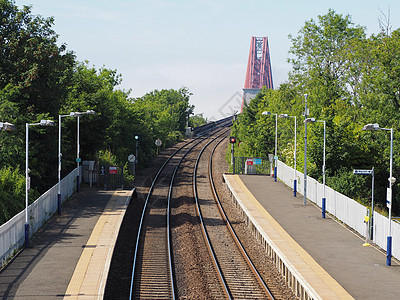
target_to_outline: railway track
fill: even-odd
[[[193,187],[196,203],[197,212],[201,222],[204,236],[207,242],[208,250],[214,259],[215,268],[218,270],[219,278],[221,282],[225,296],[229,299],[275,299],[254,266],[241,243],[235,233],[223,209],[216,191],[213,178],[212,165],[212,158],[215,149],[222,140],[216,142],[214,148],[208,147],[204,147],[198,156],[193,177]],[[210,152],[207,159],[205,151]]]
[[[130,299],[175,299],[187,295],[189,290],[202,298],[253,299],[268,299],[270,294],[258,273],[252,267],[252,263],[247,261],[248,257],[241,248],[237,238],[233,238],[229,222],[214,198],[219,199],[216,190],[212,191],[212,153],[217,146],[227,135],[228,129],[221,129],[212,134],[192,140],[174,152],[161,167],[153,181],[144,206],[137,239],[131,280]],[[190,230],[190,234],[183,238],[178,233],[183,230]],[[193,184],[192,196],[188,194],[188,189]],[[204,233],[200,232],[200,227],[204,228]],[[205,243],[210,245],[206,251]],[[209,259],[214,256],[214,263]],[[207,152],[210,158],[205,158]],[[213,144],[214,149],[210,149]]]
[[[187,153],[203,140],[199,137],[198,141],[194,140],[187,143],[177,150],[167,159],[158,172],[150,188],[143,211],[138,234],[132,271],[130,294],[130,299],[175,299],[175,292],[172,264],[172,258],[170,252],[169,228],[168,219],[169,214],[168,210],[169,204],[169,191],[173,177],[174,170]]]

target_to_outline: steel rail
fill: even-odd
[[[172,193],[172,186],[177,170],[183,159],[192,149],[208,137],[201,136],[183,145],[172,154],[168,158],[163,164],[158,171],[153,181],[145,201],[138,230],[133,264],[132,271],[130,290],[130,295],[129,299],[132,299],[133,293],[135,274],[137,262],[140,239],[142,232],[144,219],[148,204],[150,198],[154,189],[154,187],[159,176],[167,164],[178,152],[191,143],[197,140],[200,140],[190,148],[188,150],[183,156],[175,168],[171,181],[168,196],[167,219],[167,246],[169,254],[169,262],[168,262],[170,270],[169,275],[171,284],[173,299],[175,299],[175,293],[174,274],[172,266],[172,249],[170,241],[170,228],[169,224],[170,208],[170,201]],[[218,131],[222,129],[216,130]]]
[[[183,145],[170,155],[163,164],[158,171],[152,183],[146,198],[144,206],[142,212],[141,218],[138,229],[136,242],[135,249],[132,271],[130,289],[130,294],[129,299],[132,299],[133,295],[133,290],[135,274],[136,267],[138,254],[139,245],[145,214],[149,200],[152,194],[155,185],[158,178],[162,171],[170,160],[181,150],[188,145],[196,140],[200,139],[202,137],[198,137],[198,138],[192,140]]]
[[[172,198],[173,186],[177,172],[183,160],[192,149],[202,142],[204,139],[198,142],[186,151],[177,164],[174,169],[170,183],[169,188],[167,202],[167,242],[169,257],[170,276],[172,288],[173,298],[174,300],[175,298],[174,276],[173,265],[172,267],[173,261],[173,253],[171,244],[170,217],[171,209],[170,211],[170,206]]]
[[[220,200],[216,190],[213,178],[212,165],[212,161],[215,150],[218,146],[223,140],[220,140],[214,147],[210,155],[209,166],[209,178],[212,191],[219,210],[221,215],[225,222],[236,244],[246,261],[252,271],[255,275],[265,293],[271,298],[269,299],[275,299],[271,292],[264,281],[251,260],[239,239],[236,234],[223,208]]]
[[[215,138],[208,142],[203,148],[200,152],[196,161],[195,167],[193,175],[193,186],[194,196],[196,204],[196,208],[199,218],[201,226],[203,230],[202,232],[206,242],[207,246],[215,267],[217,271],[219,279],[222,284],[225,295],[228,299],[232,299],[231,291],[230,291],[223,274],[221,268],[217,259],[211,242],[205,226],[199,202],[197,188],[197,171],[201,156],[204,151],[208,146],[212,142],[219,137],[215,137]]]

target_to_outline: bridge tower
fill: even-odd
[[[271,69],[270,56],[268,42],[268,37],[254,37],[254,35],[251,39],[249,55],[246,74],[245,82],[243,90],[242,111],[243,109],[244,103],[249,103],[251,99],[253,99],[261,89],[264,85],[269,89],[273,89],[272,73]]]

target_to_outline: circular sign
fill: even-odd
[[[132,154],[131,153],[128,157],[128,161],[130,162],[134,162],[135,160],[135,156]]]
[[[160,146],[162,145],[162,141],[159,139],[158,139],[155,141],[155,145],[159,147]]]

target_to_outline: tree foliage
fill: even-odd
[[[19,9],[12,0],[0,0],[0,121],[13,123],[18,130],[10,132],[0,131],[0,222],[4,221],[20,211],[24,206],[23,198],[25,187],[24,174],[20,171],[25,169],[25,123],[38,123],[42,119],[58,120],[59,115],[64,115],[61,122],[62,136],[62,177],[76,167],[77,118],[66,116],[71,112],[97,111],[95,115],[81,115],[80,120],[80,151],[82,160],[108,160],[120,165],[125,165],[128,155],[135,152],[135,136],[139,136],[139,165],[144,166],[153,158],[156,152],[155,139],[160,138],[163,142],[163,147],[170,145],[183,137],[188,115],[192,114],[194,107],[188,103],[191,94],[188,89],[152,91],[140,98],[131,98],[128,91],[117,89],[123,78],[116,70],[104,68],[97,69],[86,62],[78,62],[72,51],[68,51],[66,45],[57,45],[58,34],[53,30],[54,18],[31,15],[31,7],[25,6]],[[58,144],[58,124],[54,128],[35,126],[29,127],[29,165],[32,190],[29,197],[30,202],[57,182]]]
[[[319,120],[325,120],[327,125],[326,142],[326,166],[327,184],[339,191],[364,203],[369,203],[371,195],[371,185],[370,178],[360,178],[352,174],[353,169],[360,168],[370,169],[375,167],[375,198],[381,207],[385,207],[389,172],[390,136],[389,131],[362,131],[363,125],[370,123],[376,123],[385,128],[394,128],[394,178],[400,170],[400,159],[397,155],[399,147],[400,111],[400,28],[394,31],[384,30],[378,34],[367,37],[364,28],[353,23],[350,16],[343,16],[330,9],[325,15],[319,16],[317,21],[307,20],[296,36],[289,36],[292,43],[289,61],[293,65],[288,81],[275,90],[263,89],[246,107],[234,125],[233,132],[241,142],[237,155],[261,156],[274,151],[275,128],[275,115],[262,115],[263,110],[278,114],[285,113],[298,118],[297,143],[297,169],[302,170],[304,163],[304,110],[305,94],[309,95],[308,100],[309,116]],[[307,167],[309,175],[321,180],[323,160],[323,127],[321,123],[308,124]],[[293,118],[278,119],[278,153],[281,160],[293,166],[294,134]],[[398,182],[394,187],[394,212],[399,213]]]

